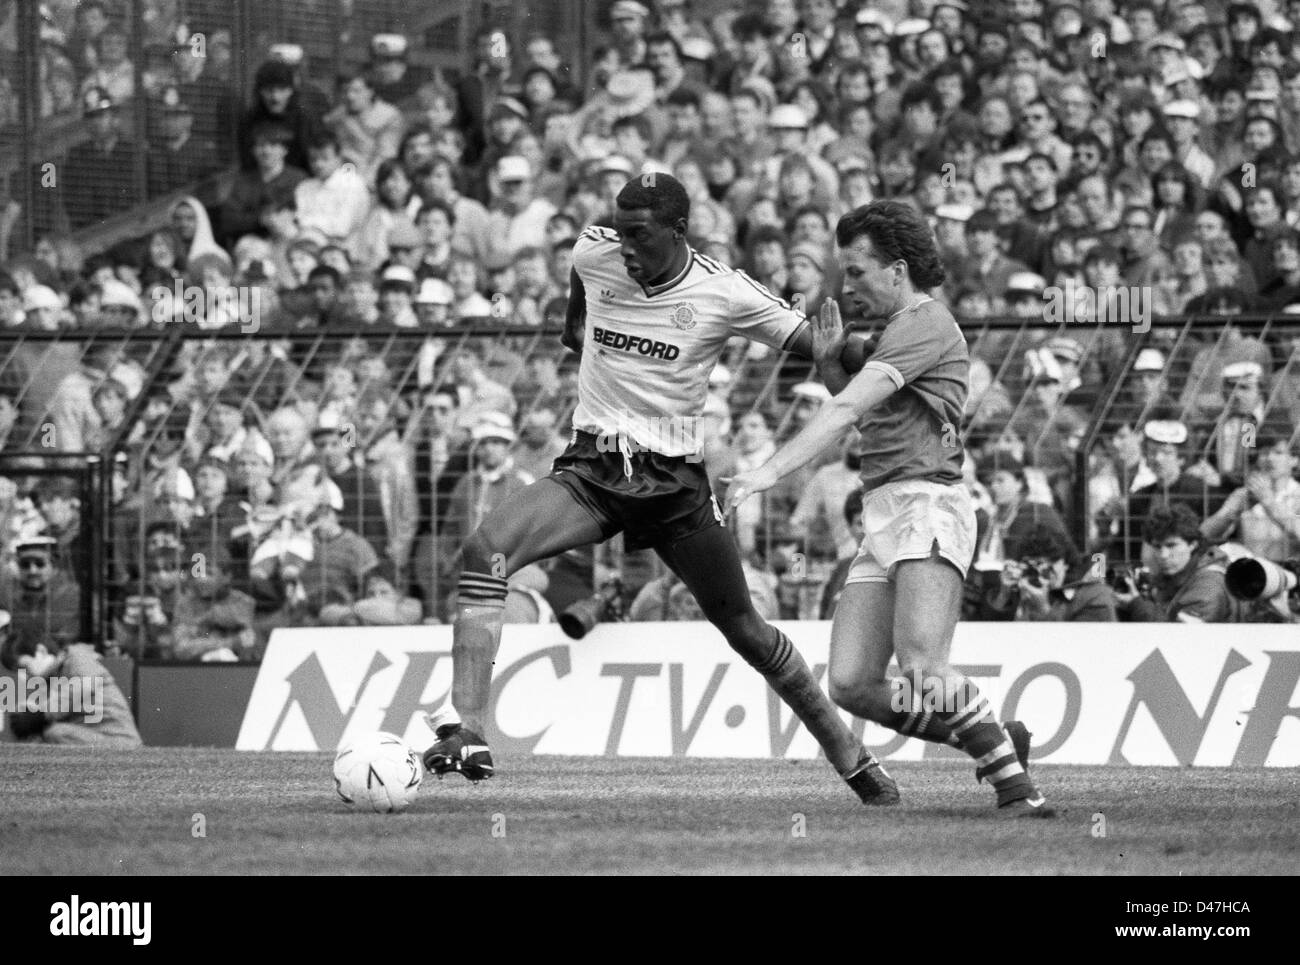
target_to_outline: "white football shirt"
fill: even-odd
[[[784,350],[807,322],[803,315],[740,270],[730,268],[692,249],[682,274],[650,290],[628,276],[622,261],[617,231],[591,225],[581,233],[573,249],[573,266],[586,290],[586,314],[584,344],[579,372],[579,401],[573,417],[574,427],[610,441],[610,451],[651,451],[670,456],[694,456],[702,450],[697,426],[708,391],[708,380],[730,337],[738,335]]]

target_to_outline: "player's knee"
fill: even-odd
[[[487,574],[504,579],[509,575],[507,555],[496,550],[480,529],[467,538],[462,547],[462,569],[467,572]]]
[[[747,613],[734,614],[712,621],[723,634],[732,648],[750,663],[764,662],[775,644],[776,637],[771,627],[751,608]]]
[[[884,715],[888,708],[875,699],[876,688],[871,683],[832,669],[828,675],[827,684],[828,694],[835,705],[861,718],[878,722],[884,722]]]

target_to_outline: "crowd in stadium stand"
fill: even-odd
[[[175,53],[145,85],[161,136],[146,149],[161,192],[196,181],[226,152],[239,167],[218,205],[187,195],[148,237],[84,257],[67,235],[48,234],[0,271],[0,326],[9,331],[117,331],[185,326],[190,337],[160,379],[146,376],[157,342],[33,343],[12,353],[0,379],[0,433],[7,451],[30,451],[44,429],[61,452],[96,451],[121,435],[109,556],[117,645],[147,657],[250,659],[274,626],[413,623],[446,620],[460,541],[493,508],[546,471],[567,440],[577,364],[553,336],[493,335],[501,326],[553,327],[564,319],[573,241],[585,224],[610,222],[616,192],[631,176],[672,172],[692,195],[690,243],[812,313],[839,288],[831,238],[838,217],[875,197],[908,200],[931,218],[949,271],[942,291],[972,343],[972,392],[961,434],[979,507],[979,547],[964,606],[967,619],[1222,621],[1279,617],[1237,606],[1223,587],[1226,562],[1245,552],[1280,563],[1300,557],[1300,107],[1300,3],[1127,0],[764,0],[703,17],[685,0],[616,0],[605,40],[581,75],[560,59],[558,38],[481,30],[472,67],[447,79],[408,63],[412,37],[376,34],[366,67],[341,73],[327,91],[305,75],[301,48],[278,44],[256,70],[251,104],[234,105],[226,37],[198,23],[150,22]],[[763,616],[817,618],[831,613],[861,526],[855,438],[740,512],[733,524]],[[60,196],[72,230],[111,214],[96,178],[137,150],[116,119],[139,74],[124,62],[113,2],[45,5],[73,18],[41,89],[54,110],[74,90],[92,140],[66,159]],[[829,397],[810,366],[743,342],[730,345],[710,383],[703,457],[714,480],[761,463]],[[57,483],[17,481],[0,494],[10,611],[50,612],[49,599],[76,591],[79,496]],[[662,566],[604,550],[525,570],[512,582],[512,615],[537,621],[615,581],[634,619],[696,619],[694,600]],[[1071,299],[1060,317],[1044,313],[1054,291],[1086,290],[1134,300]],[[1109,418],[1082,474],[1078,450],[1100,411]],[[1151,324],[1151,317],[1218,317],[1216,328]],[[38,589],[19,565],[41,559],[53,573]],[[0,54],[8,41],[14,4],[0,2]],[[458,332],[448,339],[394,338],[392,330]],[[1230,319],[1262,312],[1278,317],[1252,329]],[[208,60],[189,56],[196,33],[208,37]],[[255,329],[247,339],[211,339],[210,332]],[[1092,511],[1076,519],[1080,486]],[[135,425],[123,421],[145,392]]]

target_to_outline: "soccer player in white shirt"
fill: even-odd
[[[945,273],[929,223],[911,207],[895,201],[875,201],[842,217],[836,231],[844,279],[843,290],[865,317],[887,322],[869,359],[854,376],[841,363],[845,337],[837,305],[828,299],[815,326],[813,355],[833,395],[809,424],[762,466],[732,478],[726,499],[729,511],[812,460],[856,424],[861,434],[864,538],[835,611],[829,667],[830,693],[838,705],[903,734],[958,747],[977,761],[977,779],[990,779],[1001,815],[1053,817],[1026,770],[1029,734],[1019,722],[998,723],[985,696],[948,661],[966,573],[974,556],[976,526],[973,506],[962,476],[963,450],[957,430],[966,401],[970,366],[966,340],[949,310],[925,293],[943,284]],[[890,682],[885,671],[895,654],[903,676]]]
[[[627,549],[653,548],[692,591],[703,613],[794,711],[820,744],[829,762],[866,804],[887,805],[897,802],[896,784],[847,727],[787,637],[756,614],[734,540],[725,528],[704,468],[698,428],[708,391],[708,379],[729,338],[737,334],[809,358],[813,339],[806,319],[752,279],[693,250],[686,242],[690,200],[681,184],[666,174],[648,174],[628,182],[616,197],[615,228],[589,227],[574,246],[571,296],[562,343],[581,355],[574,439],[549,474],[489,516],[463,546],[453,647],[452,706],[431,719],[439,740],[423,754],[426,767],[435,774],[458,772],[474,781],[492,776],[494,766],[483,736],[493,662],[498,649],[508,576],[528,564],[623,532]]]

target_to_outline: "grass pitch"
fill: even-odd
[[[863,808],[823,761],[776,761],[537,758],[500,761],[499,777],[483,784],[427,778],[414,807],[397,816],[355,812],[335,798],[330,756],[153,747],[129,753],[0,743],[0,874],[602,874],[807,873],[820,874],[1295,874],[1300,871],[1300,780],[1294,770],[1046,767],[1036,770],[1040,785],[1062,814],[1056,821],[1008,820],[995,815],[990,788],[974,784],[972,767],[949,762],[889,764],[903,791],[903,804],[893,808]]]

